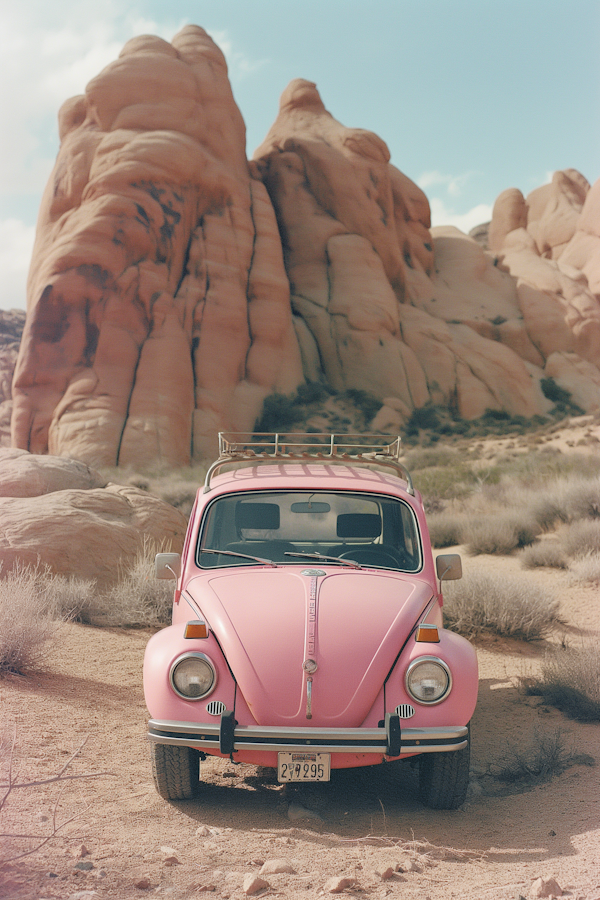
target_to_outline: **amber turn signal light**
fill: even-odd
[[[205,621],[199,620],[193,620],[186,623],[184,634],[184,639],[204,638],[208,638],[208,627]]]
[[[416,642],[429,642],[438,643],[440,640],[437,626],[429,624],[422,624],[417,627],[415,638]]]

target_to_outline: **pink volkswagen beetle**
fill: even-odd
[[[441,581],[461,577],[460,556],[440,555],[434,562],[421,499],[400,459],[400,439],[368,435],[354,441],[343,435],[281,435],[220,434],[220,456],[210,468],[191,515],[183,554],[161,553],[156,558],[157,576],[177,578],[171,625],[152,636],[145,653],[144,679],[155,786],[164,799],[192,799],[200,788],[200,761],[211,755],[276,769],[279,782],[329,781],[332,769],[390,764],[418,755],[420,795],[427,806],[453,810],[465,800],[469,774],[469,723],[476,704],[478,681],[476,654],[467,640],[443,628]]]

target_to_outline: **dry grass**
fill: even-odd
[[[600,521],[592,520],[580,520],[562,528],[559,535],[561,543],[566,553],[572,557],[580,557],[592,553],[600,552]]]
[[[53,576],[32,567],[18,565],[0,580],[0,676],[11,674],[27,675],[43,666],[51,640],[55,637],[63,615],[57,607],[52,590]]]
[[[558,727],[553,732],[545,733],[534,732],[533,739],[529,746],[515,745],[509,746],[491,771],[495,778],[506,783],[524,782],[534,784],[548,781],[553,777],[560,774],[573,765],[595,765],[593,758],[585,754],[576,754],[572,748],[566,745],[564,732]]]
[[[491,516],[472,519],[465,525],[463,532],[463,539],[469,554],[474,555],[487,554],[508,555],[518,549],[533,543],[540,530],[538,525],[532,520],[504,511],[494,511]]]
[[[444,584],[444,619],[446,627],[466,636],[473,636],[483,632],[495,633],[501,636],[517,638],[528,641],[541,639],[550,633],[560,621],[558,614],[559,601],[546,590],[540,587],[526,576],[491,575],[479,572],[465,577],[460,581]]]
[[[545,567],[563,569],[568,568],[568,561],[561,545],[556,539],[550,539],[535,543],[524,549],[520,554],[520,558],[522,566],[527,569],[533,569],[537,567]]]
[[[571,582],[582,583],[600,584],[600,553],[590,552],[574,561],[571,565],[569,575]]]
[[[526,683],[525,689],[528,694],[541,696],[545,702],[559,709],[572,719],[584,722],[593,722],[600,721],[600,648],[594,645],[589,645],[578,649],[566,648],[558,650],[547,656],[543,662],[540,677]]]
[[[431,541],[434,548],[440,548],[458,545],[462,543],[464,531],[468,521],[467,517],[461,514],[450,511],[444,511],[437,513],[431,513],[427,518]]]

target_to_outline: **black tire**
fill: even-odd
[[[154,783],[159,795],[168,800],[187,800],[197,796],[199,787],[199,752],[193,748],[168,745],[153,742],[151,746],[152,770]]]
[[[421,755],[419,759],[419,791],[422,802],[427,806],[434,809],[457,809],[465,800],[469,783],[470,753],[470,732],[467,736],[467,746],[460,750],[450,752],[425,754]]]

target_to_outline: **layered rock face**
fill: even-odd
[[[600,185],[592,189],[578,172],[566,171],[526,199],[516,190],[500,196],[490,229],[490,252],[454,228],[430,229],[429,203],[420,189],[390,163],[389,149],[376,134],[340,125],[325,108],[314,84],[297,79],[283,93],[278,118],[250,164],[245,157],[245,128],[232,96],[223,55],[202,29],[189,25],[169,44],[155,37],[135,38],[118,58],[60,111],[61,149],[41,207],[28,291],[28,316],[14,383],[13,444],[34,452],[73,456],[94,465],[145,465],[157,459],[179,466],[213,454],[217,430],[251,430],[267,393],[291,393],[304,379],[370,391],[382,402],[384,420],[396,426],[428,401],[446,405],[468,419],[494,408],[525,416],[545,413],[551,405],[541,390],[542,378],[554,377],[586,411],[600,407],[600,256]]]
[[[562,382],[579,366],[581,384],[571,377],[568,386],[584,409],[600,407],[600,349],[591,338],[600,309],[598,283],[587,280],[595,270],[589,258],[593,249],[580,234],[600,218],[581,209],[589,184],[577,173],[557,173],[553,183],[504,213],[501,197],[490,235],[496,255],[486,253],[476,241],[453,228],[430,228],[429,202],[419,188],[390,164],[388,148],[375,134],[342,126],[327,112],[313,83],[297,80],[282,95],[279,116],[255,157],[277,213],[305,371],[310,379],[324,375],[335,388],[359,388],[375,393],[400,420],[429,401],[452,407],[465,418],[475,418],[491,408],[529,417],[546,412],[550,405],[539,386],[542,378],[552,376]],[[530,261],[521,274],[505,248],[527,216],[538,225],[539,244],[529,237]],[[559,274],[557,261],[559,243],[571,268]],[[555,249],[555,257],[547,255],[548,240]],[[560,347],[562,362],[552,356]]]
[[[189,25],[170,44],[156,37],[133,38],[115,61],[87,86],[86,94],[66,102],[60,112],[61,149],[42,202],[28,288],[28,316],[14,383],[13,442],[33,452],[75,456],[94,465],[142,464],[159,458],[178,466],[212,453],[218,429],[250,430],[268,392],[291,392],[303,378],[291,317],[288,287],[274,213],[262,182],[251,176],[245,154],[245,127],[232,96],[223,55],[203,29]]]

